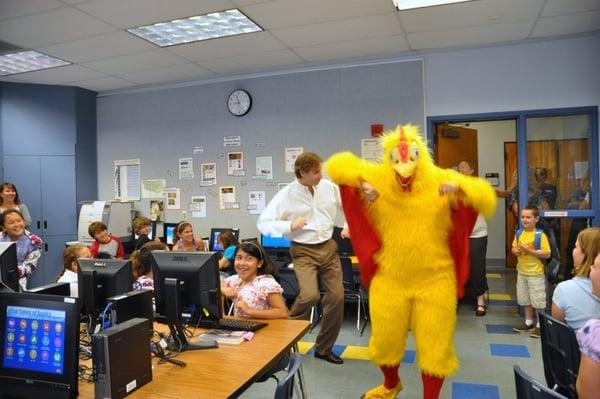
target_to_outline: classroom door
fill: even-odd
[[[434,141],[434,158],[437,165],[443,168],[457,168],[458,164],[461,160],[468,159],[473,160],[474,171],[474,175],[478,175],[478,153],[477,130],[460,126],[442,123],[436,125]]]

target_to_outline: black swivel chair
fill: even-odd
[[[576,383],[580,360],[580,353],[578,344],[574,330],[564,323],[556,319],[545,313],[539,312],[542,352],[546,382],[548,386],[569,398],[577,398],[576,389]]]
[[[568,399],[559,393],[554,391],[543,385],[524,372],[518,365],[513,366],[514,371],[516,390],[516,399]]]
[[[345,302],[349,301],[356,302],[357,306],[357,317],[356,328],[361,336],[363,333],[369,320],[365,304],[366,300],[366,295],[360,284],[355,280],[353,267],[350,257],[340,257],[343,275],[344,299]],[[364,322],[361,328],[361,314],[364,319]]]

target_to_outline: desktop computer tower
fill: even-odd
[[[153,292],[149,290],[135,290],[109,298],[107,298],[107,303],[111,304],[111,308],[110,319],[113,326],[119,324],[132,318],[146,318],[152,321],[154,317],[153,304],[152,306],[153,296]]]
[[[113,399],[122,398],[152,380],[151,356],[150,351],[150,342],[152,334],[152,323],[149,319],[134,318],[102,331],[92,336],[93,363],[96,374],[96,379],[94,389],[96,399]]]

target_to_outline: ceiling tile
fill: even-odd
[[[580,12],[600,9],[600,1],[596,0],[571,0],[567,1],[561,0],[547,0],[543,10],[542,17],[562,15],[575,13]]]
[[[187,63],[180,57],[162,50],[157,50],[105,59],[84,63],[82,65],[98,71],[113,75],[122,74],[139,71],[148,70],[156,68]]]
[[[600,10],[567,15],[540,18],[537,22],[532,33],[532,37],[537,37],[572,34],[586,32],[590,32],[600,30]]]
[[[263,52],[267,51],[285,49],[285,46],[268,32],[258,32],[254,33],[227,37],[180,45],[168,47],[167,51],[171,52],[192,61],[200,61]]]
[[[479,0],[474,2],[459,3],[442,6],[423,8],[400,12],[399,15],[402,25],[407,33],[434,31],[495,23],[515,21],[529,19],[534,19],[538,16],[545,0],[505,0],[501,1],[493,0]]]
[[[67,7],[43,13],[15,19],[0,22],[0,38],[5,41],[22,47],[35,48],[44,46],[82,38],[116,30],[115,28],[107,24],[70,7]]]
[[[305,62],[289,50],[281,50],[268,52],[251,54],[214,60],[199,62],[200,65],[217,73],[230,73],[255,71],[261,69],[270,69],[281,66],[301,64]]]
[[[533,21],[520,21],[515,22],[495,24],[491,25],[470,27],[458,29],[451,29],[434,32],[427,32],[411,33],[406,36],[412,50],[417,50],[450,47],[457,47],[487,43],[491,43],[511,41],[525,39],[528,35],[533,25]]]
[[[15,75],[15,78],[22,82],[45,84],[63,84],[71,82],[105,77],[106,75],[78,65],[68,65],[42,70],[36,71]]]
[[[142,52],[157,49],[157,47],[149,42],[122,30],[83,39],[40,48],[39,51],[71,62],[78,63]]]
[[[176,1],[154,0],[96,0],[88,3],[77,5],[76,7],[92,15],[119,27],[124,28],[130,28],[160,22],[234,8],[235,8],[232,2],[228,0],[180,0]]]
[[[312,24],[323,22],[391,12],[395,9],[391,0],[348,0],[344,1],[336,0],[281,0],[281,1],[265,3],[243,7],[243,12],[262,27],[266,29],[272,29],[303,25]]]
[[[66,6],[65,4],[57,0],[0,0],[0,20],[2,20],[24,16],[32,14],[39,13]]]
[[[184,80],[188,80],[194,78],[204,77],[213,73],[195,64],[191,63],[164,68],[159,68],[146,71],[136,72],[119,76],[133,82],[141,84],[162,83],[179,81]]]
[[[400,35],[381,37],[379,38],[328,44],[298,48],[294,48],[295,52],[309,62],[319,62],[343,59],[361,58],[369,56],[395,54],[408,51],[408,46],[405,37]]]
[[[120,78],[114,77],[107,77],[105,78],[75,82],[72,82],[70,85],[76,86],[88,89],[93,91],[100,92],[117,89],[125,88],[135,86],[135,83],[130,82]]]
[[[244,6],[263,3],[278,1],[279,0],[231,0],[235,5],[239,7]]]
[[[334,21],[319,24],[307,25],[296,27],[273,30],[271,33],[289,47],[302,47],[321,44],[363,39],[384,36],[399,35],[403,33],[394,12],[380,15]]]

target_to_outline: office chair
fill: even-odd
[[[576,383],[580,360],[580,353],[578,344],[574,330],[564,323],[555,319],[546,313],[540,312],[539,315],[544,372],[547,384],[552,389],[570,398],[576,398]]]
[[[346,257],[340,257],[343,275],[344,299],[345,302],[350,301],[357,303],[357,317],[356,328],[361,337],[369,320],[365,304],[365,295],[361,286],[355,281],[352,263],[350,258]],[[362,329],[360,324],[361,320],[361,310],[365,321],[362,327]]]
[[[554,391],[543,385],[524,372],[518,365],[513,366],[515,379],[516,393],[516,399],[568,399],[559,393]]]
[[[297,279],[293,269],[285,267],[280,269],[278,274],[277,279],[283,290],[283,296],[286,302],[286,305],[290,308],[299,293],[299,288]],[[321,319],[320,302],[311,308],[310,319],[311,326],[309,333],[317,326]]]
[[[287,373],[283,379],[278,382],[275,392],[274,399],[293,399],[294,382],[294,378],[298,372],[300,368],[302,361],[302,356],[297,352],[293,352],[290,361]]]

